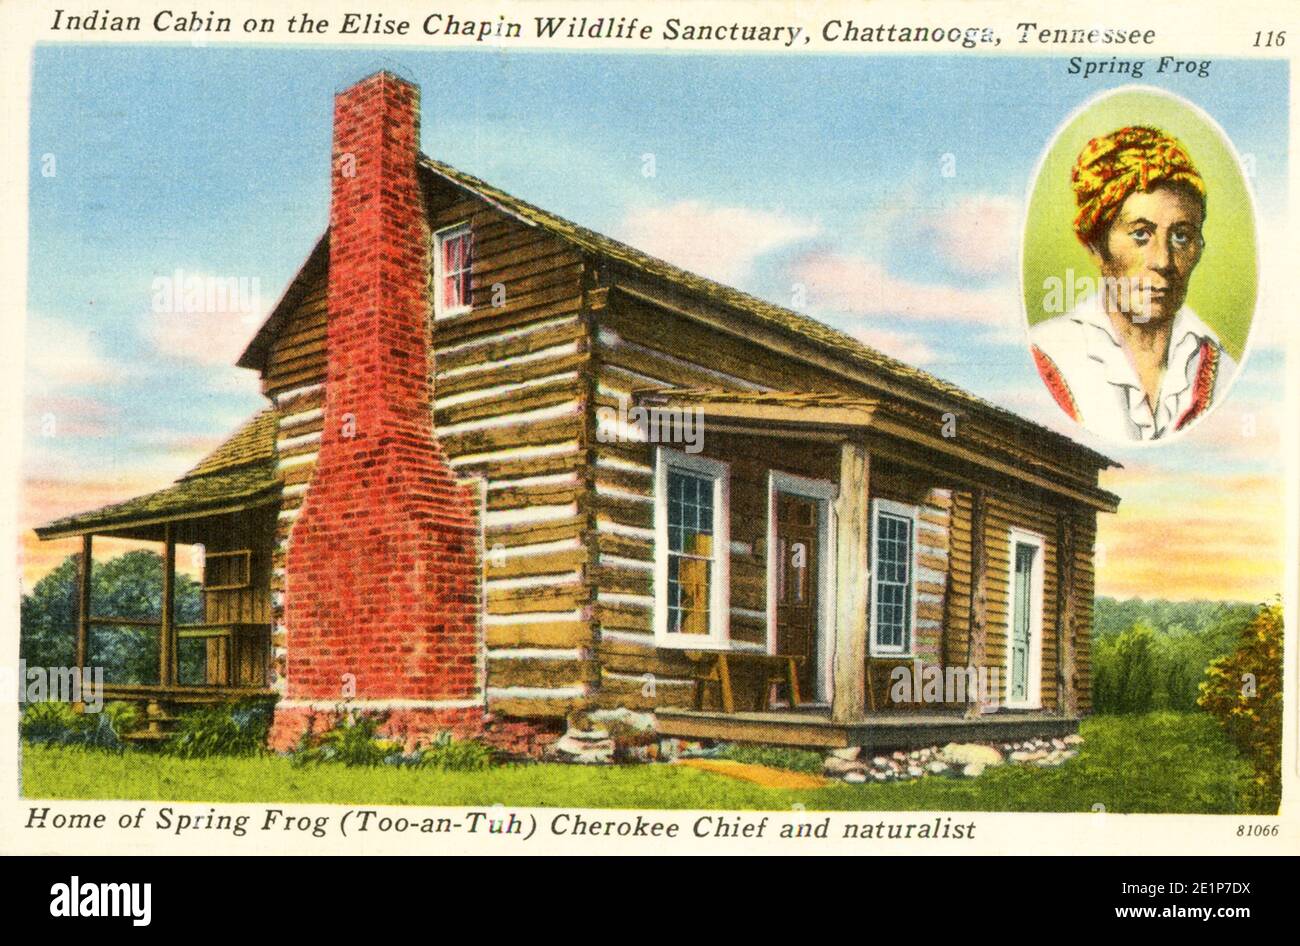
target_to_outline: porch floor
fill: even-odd
[[[663,707],[655,711],[656,729],[662,736],[820,748],[866,747],[871,750],[895,750],[919,748],[955,742],[1011,742],[1032,738],[1058,738],[1078,732],[1079,719],[1038,711],[1005,711],[969,718],[956,714],[900,712],[867,714],[864,720],[848,723],[832,721],[828,708],[814,707],[796,710],[727,713]]]
[[[156,684],[104,684],[103,689],[104,701],[154,701],[167,704],[216,704],[237,701],[250,698],[264,698],[276,696],[278,692],[270,688],[244,687],[220,685],[172,685],[164,686]]]

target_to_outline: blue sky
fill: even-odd
[[[43,45],[36,50],[32,96],[26,465],[30,523],[167,483],[262,404],[255,375],[232,362],[327,225],[332,94],[378,68],[390,68],[423,87],[423,150],[558,213],[784,305],[803,284],[809,312],[990,399],[1059,426],[1025,354],[1016,286],[1019,225],[1027,182],[1051,134],[1079,104],[1128,78],[1081,80],[1052,58],[680,55],[473,51],[433,52]],[[1154,450],[1109,451],[1145,477],[1134,489],[1158,506],[1156,484],[1183,474],[1242,477],[1267,485],[1280,471],[1271,403],[1284,368],[1280,347],[1258,342],[1229,403],[1181,444]],[[1186,96],[1219,120],[1239,151],[1256,155],[1258,207],[1281,208],[1286,201],[1287,79],[1285,63],[1218,61],[1209,80],[1145,75],[1142,81]],[[151,312],[152,279],[176,271],[257,280],[258,310],[199,319]],[[1206,452],[1244,412],[1257,418],[1244,448]],[[955,176],[938,173],[945,152],[955,157]],[[29,548],[29,576],[49,558]]]

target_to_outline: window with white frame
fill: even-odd
[[[436,234],[435,259],[435,317],[445,318],[469,311],[472,305],[471,286],[471,273],[473,252],[472,233],[469,224],[462,224],[440,231]]]
[[[906,655],[912,652],[915,621],[915,589],[917,508],[888,500],[874,500],[873,504],[872,535],[872,599],[871,603],[872,653]]]
[[[729,489],[727,464],[662,448],[657,451],[656,476],[656,586],[655,600],[656,638],[661,645],[686,647],[721,646],[727,641],[729,594]]]

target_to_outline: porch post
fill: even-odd
[[[864,444],[846,441],[841,445],[840,458],[839,493],[836,502],[836,627],[833,666],[832,719],[837,722],[861,721],[865,716],[866,694],[869,575],[869,454]]]
[[[1057,711],[1060,715],[1072,717],[1078,715],[1077,696],[1075,689],[1075,625],[1074,600],[1076,537],[1074,518],[1069,512],[1062,511],[1058,516],[1056,556],[1057,572],[1057,609],[1056,632],[1057,656]]]
[[[82,543],[78,577],[78,609],[75,648],[75,665],[80,679],[85,667],[88,655],[88,643],[91,609],[92,548],[93,536],[89,533],[82,536]]]
[[[176,681],[175,663],[174,612],[175,582],[175,544],[172,522],[164,523],[164,564],[162,594],[162,606],[160,636],[160,684],[164,686],[174,685]]]
[[[984,487],[975,486],[971,494],[971,587],[970,596],[967,665],[977,671],[985,665],[987,657],[987,617],[987,551],[986,547],[987,501]],[[967,715],[977,716],[982,714],[981,700],[983,695],[976,687],[976,700],[968,704]]]

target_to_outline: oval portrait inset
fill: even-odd
[[[1083,107],[1060,129],[1042,159],[1029,196],[1022,248],[1022,287],[1033,359],[1047,391],[1062,411],[1091,432],[1111,442],[1160,442],[1191,428],[1225,398],[1245,348],[1256,302],[1257,280],[1256,223],[1252,197],[1240,159],[1219,126],[1198,108],[1163,90],[1129,87],[1104,94]]]

